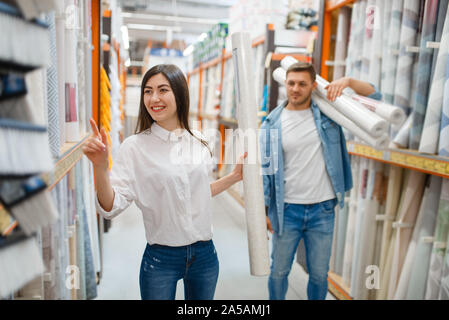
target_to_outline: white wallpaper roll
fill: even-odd
[[[396,126],[400,126],[406,121],[406,116],[403,110],[399,107],[376,100],[354,94],[351,96],[354,100],[359,102],[367,108],[392,124]]]
[[[378,138],[384,135],[388,129],[388,123],[378,115],[368,110],[345,94],[336,99],[332,104],[339,112],[347,117],[372,136]],[[330,83],[318,75],[317,76],[317,80],[318,85],[317,89],[323,96],[327,96],[327,90],[324,88]],[[286,70],[293,64],[299,61],[291,57],[286,57],[281,62],[281,67]]]
[[[338,111],[347,117],[372,136],[377,138],[383,136],[387,132],[388,128],[388,123],[378,115],[368,110],[359,103],[355,101],[345,94],[343,94],[335,100],[332,104]],[[327,96],[327,90],[324,88],[330,83],[317,75],[317,81],[318,85],[317,89],[323,96]]]
[[[312,96],[313,100],[315,101],[322,112],[331,119],[335,122],[349,131],[356,136],[363,140],[367,143],[371,145],[375,148],[386,148],[389,143],[389,139],[387,134],[383,134],[382,136],[378,137],[372,137],[369,133],[365,131],[350,119],[341,113],[337,109],[335,105],[322,96],[321,92],[315,90]],[[277,68],[273,73],[273,78],[280,83],[278,84],[284,85],[286,77],[286,71],[282,68]]]
[[[253,148],[248,150],[248,160],[249,164],[244,165],[243,170],[243,177],[244,195],[247,224],[250,265],[250,271],[253,276],[264,276],[269,274],[270,267],[265,210],[263,187],[263,183],[260,168],[260,164],[258,162],[259,148],[257,136],[258,123],[256,98],[254,94],[255,90],[250,34],[245,32],[240,32],[232,35],[233,60],[234,64],[237,117],[239,128],[245,132],[249,132],[254,133],[256,140],[253,145],[249,144]]]
[[[317,104],[321,111],[325,114],[331,119],[364,141],[372,146],[377,149],[383,149],[388,147],[389,141],[389,137],[385,134],[377,138],[370,135],[365,131],[359,127],[353,122],[338,111],[334,106],[329,103],[327,99],[322,97],[318,93],[314,92],[312,95],[312,97]]]

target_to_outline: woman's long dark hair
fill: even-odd
[[[156,121],[151,116],[147,110],[144,103],[144,88],[149,79],[158,74],[164,75],[170,85],[175,97],[178,121],[183,128],[188,131],[191,135],[199,140],[203,145],[207,147],[210,152],[207,142],[196,136],[191,132],[188,121],[190,100],[189,92],[187,82],[185,77],[181,70],[177,66],[170,64],[161,64],[153,67],[146,72],[142,80],[141,87],[140,105],[139,112],[135,134],[138,134],[151,128],[152,124]]]

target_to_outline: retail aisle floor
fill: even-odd
[[[263,300],[268,299],[267,281],[268,277],[255,277],[250,275],[245,217],[244,210],[228,193],[224,192],[213,199],[214,209],[214,243],[218,253],[220,264],[220,272],[215,295],[215,299],[232,300]],[[104,236],[103,252],[104,256],[103,269],[103,276],[99,285],[97,299],[101,300],[106,299],[121,300],[140,299],[139,285],[138,281],[141,259],[146,243],[142,219],[140,212],[134,204],[113,220],[112,226]],[[293,300],[302,300],[306,298],[307,275],[299,265],[295,262],[289,277],[289,287],[286,299]],[[178,281],[176,299],[183,299],[184,297],[182,281]],[[335,299],[332,295],[328,294],[327,299]]]

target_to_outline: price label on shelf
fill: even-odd
[[[390,157],[391,161],[395,162],[399,164],[405,164],[406,162],[406,156],[403,154],[398,153],[396,152],[392,152]]]

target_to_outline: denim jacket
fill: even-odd
[[[268,215],[272,224],[274,231],[282,235],[283,231],[284,203],[284,164],[281,131],[281,114],[288,102],[286,101],[273,110],[262,124],[259,137],[263,178],[265,205],[268,209]],[[332,120],[325,115],[312,100],[311,107],[318,132],[322,144],[326,169],[328,173],[340,207],[343,208],[345,192],[349,191],[353,186],[352,175],[349,156],[347,150],[345,137],[342,128]],[[380,100],[381,96],[376,89],[376,93],[369,97]]]

